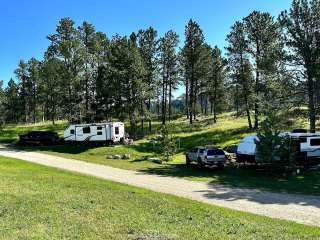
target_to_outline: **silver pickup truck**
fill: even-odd
[[[213,147],[196,147],[187,152],[186,155],[186,164],[189,165],[193,162],[196,162],[198,167],[202,168],[206,166],[216,166],[221,169],[223,168],[226,162],[226,156],[223,150],[219,148]]]

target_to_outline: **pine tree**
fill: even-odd
[[[65,91],[64,93],[68,100],[64,102],[64,111],[69,121],[73,121],[81,118],[80,104],[81,102],[81,92],[82,92],[79,73],[83,70],[83,62],[82,53],[81,42],[79,38],[79,33],[74,25],[74,21],[69,18],[64,18],[60,20],[60,21],[56,29],[56,33],[48,36],[48,38],[51,42],[50,51],[58,58],[63,62],[65,68],[65,72],[61,76],[64,80],[64,87]]]
[[[24,117],[24,121],[26,124],[29,120],[31,106],[32,86],[28,73],[27,65],[24,60],[20,60],[18,67],[15,71],[15,73],[19,81],[19,92],[23,109]]]
[[[207,87],[208,85],[209,98],[211,105],[214,123],[218,122],[217,121],[217,112],[219,107],[223,101],[224,87],[225,80],[226,74],[225,67],[226,63],[224,59],[222,58],[221,51],[216,45],[212,50],[212,55],[211,53],[212,59],[211,68],[209,82],[208,80]]]
[[[279,60],[280,56],[279,49],[280,30],[279,25],[273,18],[269,13],[254,11],[244,19],[245,28],[247,36],[248,48],[248,52],[251,56],[252,61],[253,59],[255,70],[255,78],[254,91],[255,95],[254,104],[254,128],[256,129],[259,127],[260,103],[261,94],[263,90],[264,86],[265,78],[276,71],[276,65]]]
[[[186,95],[188,103],[188,111],[187,109],[189,119],[191,125],[196,117],[196,105],[198,92],[199,88],[199,84],[198,80],[202,78],[204,73],[202,71],[202,56],[204,48],[204,38],[203,33],[199,25],[193,20],[189,20],[189,21],[185,29],[185,44],[182,50],[182,65],[184,69],[185,82],[186,86]]]
[[[146,80],[147,88],[145,92],[146,99],[144,99],[142,104],[146,104],[148,113],[149,129],[150,133],[152,129],[152,119],[150,115],[151,113],[151,100],[156,94],[156,87],[157,81],[156,83],[157,65],[157,58],[159,41],[157,38],[157,31],[151,27],[149,29],[143,30],[138,31],[137,38],[138,45],[140,52],[141,56],[143,60],[146,72]],[[143,110],[144,107],[142,106],[142,118],[146,117],[145,116],[145,112]],[[142,124],[143,126],[143,119]]]
[[[249,60],[248,51],[248,40],[245,33],[245,28],[243,22],[236,22],[232,27],[231,33],[227,37],[228,46],[227,47],[228,65],[230,69],[232,77],[235,81],[236,88],[237,92],[236,97],[240,99],[235,100],[239,103],[243,101],[247,117],[249,130],[252,128],[251,116],[250,111],[250,103],[252,98],[253,82],[252,66]]]
[[[287,46],[293,53],[291,57],[292,62],[298,69],[301,65],[304,71],[305,85],[308,97],[308,104],[310,127],[310,131],[314,132],[316,128],[316,114],[315,95],[316,91],[315,86],[320,82],[319,71],[318,73],[320,53],[319,47],[320,17],[320,0],[314,0],[309,1],[305,0],[293,0],[292,5],[288,13],[287,11],[282,12],[279,18],[282,25],[285,31],[286,41]]]
[[[178,83],[178,56],[176,52],[176,49],[179,41],[178,36],[174,31],[168,31],[165,36],[160,39],[160,47],[159,45],[160,58],[159,60],[160,64],[162,79],[161,83],[162,89],[162,125],[166,124],[166,116],[168,112],[169,122],[171,118],[171,106],[172,92]]]

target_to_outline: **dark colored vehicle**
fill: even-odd
[[[294,129],[293,128],[292,133],[308,133],[308,130],[307,129],[303,129],[299,128],[300,129]]]
[[[46,131],[33,131],[26,134],[22,135],[19,136],[19,143],[24,145],[28,144],[41,145],[50,145],[58,143],[59,139],[59,137],[57,133],[56,132]]]

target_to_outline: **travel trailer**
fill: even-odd
[[[124,124],[121,122],[113,122],[109,123],[101,123],[83,124],[79,124],[71,125],[65,129],[64,134],[64,141],[69,142],[89,142],[112,143],[117,143],[123,141],[125,137]]]
[[[288,136],[292,138],[295,142],[297,151],[296,155],[298,159],[304,162],[312,162],[315,160],[320,161],[320,133],[311,133],[295,132],[291,133],[285,132],[280,134],[280,135],[284,136]],[[256,143],[254,143],[258,140],[258,136],[253,135],[243,138],[238,146],[237,153],[237,162],[258,162],[256,151]]]

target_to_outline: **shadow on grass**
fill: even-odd
[[[244,189],[244,188],[251,189],[256,189],[274,192],[280,192],[297,193],[313,195],[320,195],[320,171],[308,171],[304,172],[300,175],[296,176],[285,177],[280,174],[276,174],[255,168],[256,167],[242,167],[238,168],[229,166],[222,170],[211,168],[199,169],[194,165],[189,167],[183,164],[170,164],[165,166],[149,168],[140,171],[144,173],[160,175],[165,176],[180,177],[198,180],[208,181],[210,185],[222,184],[222,185]],[[210,191],[208,195],[207,197],[210,197]]]

